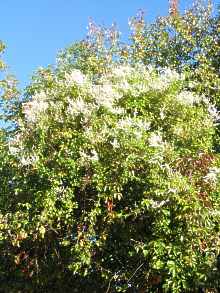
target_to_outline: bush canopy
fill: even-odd
[[[196,6],[182,15],[177,14],[158,19],[152,25],[147,25],[142,14],[130,20],[132,31],[129,44],[121,43],[116,27],[105,29],[90,22],[88,38],[61,52],[57,59],[57,65],[39,69],[26,89],[24,97],[19,99],[14,79],[7,77],[1,82],[5,85],[1,100],[4,107],[2,119],[14,124],[2,126],[0,145],[0,173],[1,187],[0,210],[0,279],[3,292],[123,292],[194,292],[202,287],[217,290],[220,276],[220,213],[219,182],[220,170],[219,147],[219,61],[219,23],[218,16],[213,16],[209,7]]]

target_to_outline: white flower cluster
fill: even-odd
[[[164,121],[170,113],[171,102],[173,102],[174,110],[176,101],[184,105],[189,105],[193,107],[195,103],[203,102],[202,99],[189,91],[182,91],[176,96],[172,95],[176,87],[171,92],[168,103],[166,103],[166,93],[159,99],[154,99],[155,95],[155,91],[163,91],[169,87],[174,81],[181,81],[182,77],[176,72],[169,69],[165,69],[159,74],[152,68],[141,65],[134,67],[128,65],[114,66],[110,72],[94,82],[78,70],[73,70],[69,73],[64,74],[64,79],[58,77],[55,85],[51,88],[50,92],[42,92],[35,94],[30,102],[23,104],[23,111],[27,122],[34,123],[38,122],[44,114],[49,114],[48,107],[52,107],[54,111],[50,111],[64,123],[66,119],[72,120],[79,115],[82,116],[82,121],[89,122],[83,124],[85,137],[92,148],[87,152],[82,148],[80,156],[83,162],[94,162],[100,159],[96,150],[99,150],[98,145],[105,143],[109,144],[118,152],[125,142],[132,140],[132,143],[141,145],[145,142],[150,148],[151,156],[149,163],[162,165],[164,162],[164,151],[170,147],[169,142],[163,140],[162,130],[152,127],[157,122],[158,114]],[[13,144],[11,147],[11,153],[18,153],[21,160],[21,164],[26,166],[32,164],[38,160],[33,150],[33,156],[25,157],[25,150],[20,151]],[[174,125],[174,130],[180,136],[184,136],[184,130],[182,126],[185,124],[180,120],[179,124]],[[204,178],[207,182],[216,181],[217,173],[210,169],[210,171]],[[208,102],[206,102],[207,109],[212,117],[219,117],[217,110]],[[101,122],[103,111],[98,111],[103,107],[108,113]],[[152,101],[152,112],[146,113],[147,117],[143,114],[145,110],[150,109]],[[213,123],[211,118],[207,115],[203,118],[210,121],[211,128]],[[155,111],[155,105],[159,107],[159,111]],[[48,98],[53,96],[53,102]],[[144,103],[149,103],[149,109]],[[96,113],[99,115],[96,121]],[[126,105],[127,97],[129,102]],[[130,105],[134,105],[132,109]]]
[[[121,95],[115,90],[111,84],[104,84],[102,85],[90,85],[90,87],[87,86],[84,90],[84,94],[90,95],[90,98],[92,98],[92,101],[90,103],[86,101],[83,97],[79,97],[75,99],[68,98],[67,101],[68,102],[67,113],[71,116],[76,116],[80,114],[83,114],[85,120],[88,120],[91,116],[92,112],[99,109],[101,107],[103,107],[112,113],[117,114],[122,114],[124,113],[124,109],[120,108],[121,107],[116,106],[116,102],[121,98]]]
[[[80,160],[82,164],[83,164],[87,163],[86,164],[90,161],[98,161],[99,159],[98,153],[97,153],[95,149],[94,149],[90,151],[90,154],[85,153],[83,149],[80,153]]]
[[[191,105],[201,102],[201,98],[197,95],[189,91],[183,91],[179,93],[176,98],[178,102],[183,103],[181,104]]]
[[[31,101],[23,104],[23,112],[27,121],[31,123],[33,123],[37,121],[39,117],[42,113],[45,113],[48,108],[47,96],[45,92],[40,92],[33,96]]]
[[[154,147],[162,147],[163,149],[164,145],[164,142],[160,134],[156,133],[152,133],[150,136],[148,142],[149,140],[149,146]]]
[[[111,144],[114,150],[115,149],[120,148],[120,144],[118,140],[115,138],[114,138],[112,142],[111,143]]]
[[[82,114],[86,117],[88,117],[90,116],[93,109],[93,107],[92,105],[87,103],[81,98],[79,98],[75,100],[68,98],[67,101],[68,102],[67,113],[71,116],[76,116],[80,114]]]
[[[215,122],[218,122],[220,119],[220,113],[216,108],[214,105],[210,104],[208,106],[208,111],[210,115]]]
[[[128,65],[122,65],[114,66],[110,72],[105,75],[99,80],[99,84],[93,82],[78,69],[74,69],[70,72],[64,74],[64,80],[57,81],[58,85],[67,87],[74,85],[78,86],[79,90],[74,97],[69,97],[67,100],[68,104],[67,108],[67,112],[70,116],[74,116],[81,114],[86,118],[90,117],[92,112],[99,109],[99,107],[103,107],[114,114],[124,115],[126,110],[119,106],[121,100],[124,96],[128,95],[136,98],[153,91],[163,91],[169,87],[171,83],[182,80],[183,76],[174,71],[167,68],[162,70],[160,74],[157,74],[153,68],[139,64],[135,67]],[[46,112],[51,103],[49,105],[48,93],[42,92],[35,94],[30,102],[23,104],[23,110],[26,120],[33,123],[40,119],[42,113]],[[208,111],[214,121],[220,120],[220,115],[214,106],[209,101],[204,99],[189,91],[182,91],[176,96],[176,100],[181,103],[187,105],[193,105],[202,101],[206,103]],[[54,98],[60,94],[54,87],[50,95],[54,97]],[[165,113],[163,108],[160,112],[161,119],[165,119]],[[84,97],[89,97],[90,101],[89,104]],[[54,105],[58,103],[55,99]],[[129,123],[128,118],[126,123]]]
[[[65,75],[65,79],[66,83],[68,86],[75,85],[81,86],[85,83],[86,79],[85,75],[79,70],[75,69],[73,69],[70,73],[66,73]]]
[[[217,109],[215,105],[211,103],[210,99],[207,97],[203,96],[202,100],[205,104],[207,108],[208,112],[210,115],[212,119],[215,123],[219,123],[220,119],[220,113]]]
[[[131,133],[136,136],[137,139],[141,139],[144,134],[148,131],[150,130],[151,123],[148,121],[141,119],[134,118],[130,117],[124,117],[126,118],[119,119],[116,127],[118,131],[119,130],[123,130],[126,133]]]
[[[164,68],[161,72],[161,78],[164,80],[171,82],[173,82],[184,78],[183,76],[178,73],[174,70],[172,70],[169,68]]]
[[[164,200],[160,201],[152,201],[151,207],[154,209],[160,208],[164,206],[165,205],[166,205],[171,201],[167,200]]]
[[[39,158],[37,154],[34,152],[33,151],[32,155],[27,155],[24,148],[23,141],[23,140],[20,134],[19,134],[15,136],[14,140],[12,140],[9,144],[9,153],[18,159],[19,159],[20,165],[23,166],[27,166],[32,165],[37,162]]]
[[[111,73],[113,77],[120,80],[120,79],[124,79],[128,77],[132,76],[133,72],[133,68],[131,66],[127,65],[121,65],[116,67],[115,66],[112,70],[112,73]]]
[[[209,169],[209,171],[204,178],[203,178],[205,182],[209,183],[216,184],[218,180],[218,176],[220,172],[220,169],[216,167],[213,167]]]
[[[140,64],[135,67],[128,65],[120,65],[113,67],[111,71],[100,79],[99,84],[94,83],[78,69],[74,69],[70,72],[64,74],[64,82],[57,80],[58,86],[67,87],[74,85],[79,87],[79,91],[76,96],[68,98],[67,114],[71,116],[75,116],[82,114],[87,121],[92,112],[100,107],[103,107],[114,114],[118,114],[120,115],[125,114],[125,110],[119,106],[120,99],[126,94],[137,97],[152,90],[163,90],[172,82],[181,78],[177,73],[168,69],[163,70],[159,77],[152,68]],[[31,101],[23,104],[23,110],[26,120],[33,123],[37,121],[42,114],[46,112],[49,106],[47,95],[45,92],[41,92],[34,95]],[[52,88],[51,96],[56,97],[60,93]],[[86,95],[90,97],[91,101],[89,104],[85,99]],[[58,102],[54,101],[54,105]]]
[[[97,106],[99,107],[101,106],[107,109],[113,113],[117,114],[121,114],[123,113],[123,109],[120,108],[115,105],[118,100],[122,97],[119,93],[119,92],[115,90],[115,89],[111,83],[103,83],[105,84],[97,85],[93,85],[90,90],[93,98]]]
[[[37,162],[39,158],[38,157],[36,154],[31,155],[33,156],[22,156],[20,159],[20,164],[23,166],[27,166],[32,165]]]
[[[141,119],[137,119],[130,117],[126,117],[121,119],[120,119],[117,124],[117,128],[119,128],[125,130],[129,129],[130,128],[135,128],[140,129],[144,131],[146,131],[150,129],[151,122]]]
[[[19,154],[19,152],[23,151],[22,139],[21,134],[17,134],[12,141],[9,142],[9,153],[12,155],[17,156],[15,155]]]
[[[154,91],[163,91],[165,90],[174,82],[182,79],[182,76],[175,71],[168,68],[166,68],[162,70],[160,75],[157,77],[153,75],[153,77],[151,74],[151,77],[149,81],[149,88]]]
[[[113,67],[111,71],[105,76],[105,80],[113,82],[115,84],[117,84],[117,88],[118,92],[125,94],[131,94],[134,96],[139,96],[141,93],[149,91],[149,87],[147,83],[149,79],[149,71],[147,70],[145,66],[141,65],[134,67],[127,65],[119,65],[114,67]]]

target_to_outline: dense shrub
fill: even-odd
[[[90,23],[89,38],[65,50],[58,56],[57,66],[39,70],[26,90],[23,102],[19,104],[14,79],[5,78],[1,84],[4,90],[1,101],[4,108],[2,119],[14,122],[13,127],[1,131],[0,150],[0,178],[1,182],[0,219],[0,269],[1,291],[6,292],[156,292],[194,292],[201,287],[218,288],[219,276],[218,256],[220,252],[219,231],[220,210],[219,193],[219,176],[218,131],[219,113],[216,107],[219,103],[217,38],[218,20],[202,8],[197,7],[183,15],[174,15],[159,19],[150,26],[145,25],[142,15],[131,20],[130,24],[133,30],[131,42],[127,45],[120,43],[115,26],[108,30]]]
[[[145,64],[153,65],[158,68],[165,67],[173,68],[179,72],[186,72],[190,81],[196,81],[196,85],[194,89],[197,93],[202,93],[212,98],[213,102],[220,106],[219,95],[220,82],[219,73],[219,11],[213,12],[212,1],[197,0],[193,6],[182,14],[179,13],[163,17],[159,17],[156,21],[151,24],[145,23],[143,14],[139,14],[130,20],[130,25],[132,29],[131,42],[128,50],[130,62],[136,62],[141,60]]]
[[[114,66],[106,73],[95,79],[90,75],[83,75],[79,70],[51,72],[44,76],[44,83],[41,90],[39,82],[33,83],[32,100],[22,105],[23,115],[15,137],[10,141],[9,148],[11,159],[17,167],[17,174],[9,182],[15,192],[8,196],[8,201],[2,207],[2,233],[1,250],[7,260],[6,265],[10,268],[9,272],[17,281],[30,280],[31,287],[44,289],[55,280],[59,280],[57,291],[68,275],[71,284],[76,290],[86,292],[91,282],[97,287],[93,291],[104,292],[108,288],[113,292],[127,291],[129,287],[148,290],[158,286],[178,292],[186,288],[192,288],[204,283],[215,273],[216,258],[219,248],[218,224],[219,220],[218,177],[218,156],[213,152],[212,143],[216,120],[216,112],[208,99],[184,89],[187,83],[182,75],[165,68],[158,74],[154,68],[147,68],[141,64],[133,67],[128,65]],[[45,82],[51,85],[45,88]]]

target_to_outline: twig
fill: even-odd
[[[110,289],[110,286],[112,281],[115,276],[116,275],[113,275],[109,282],[108,287],[106,291],[106,293],[108,293]]]
[[[129,281],[133,278],[136,273],[144,264],[143,262],[142,264],[138,266],[138,267],[131,276],[128,280],[127,283],[129,283]]]

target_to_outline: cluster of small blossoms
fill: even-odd
[[[160,134],[158,133],[151,133],[151,134],[148,141],[149,142],[149,146],[154,147],[164,147],[164,142]]]
[[[97,132],[93,130],[93,129],[89,127],[85,129],[85,133],[86,137],[90,140],[91,144],[95,144],[103,142],[110,139],[110,143],[113,147],[114,148],[118,148],[120,145],[120,140],[122,136],[126,136],[133,137],[138,140],[148,136],[148,132],[150,131],[150,127],[151,123],[148,121],[140,118],[136,118],[128,117],[125,116],[117,121],[114,126],[115,127],[110,129],[104,122],[101,127]]]
[[[150,130],[151,122],[147,121],[148,120],[132,117],[126,117],[118,120],[116,127],[116,132],[121,131],[122,131],[128,134],[128,133],[131,134],[137,138],[135,139],[142,139],[142,137],[146,135],[146,133]]]
[[[182,76],[175,72],[168,69],[161,70],[160,74],[156,73],[153,68],[138,64],[140,65],[134,67],[127,65],[122,65],[114,66],[110,72],[102,76],[98,83],[94,83],[86,76],[78,70],[74,69],[70,72],[64,74],[63,85],[67,88],[74,86],[78,88],[76,96],[67,98],[67,114],[70,116],[76,116],[81,114],[88,119],[92,112],[100,108],[98,107],[103,107],[114,114],[124,115],[126,110],[119,106],[119,102],[124,95],[128,95],[135,97],[140,97],[140,96],[153,91],[164,91],[174,82],[182,79]],[[41,92],[34,95],[31,101],[23,105],[23,111],[28,122],[33,123],[37,121],[41,115],[46,112],[49,106],[48,104],[47,95],[45,92]],[[177,95],[176,100],[180,103],[191,105],[200,101],[200,98],[190,92],[184,91]],[[54,90],[49,94],[55,98],[59,94]],[[85,97],[90,97],[91,104],[86,101]],[[214,112],[214,108],[210,106],[210,111]],[[161,111],[161,115],[163,116],[163,111]],[[82,95],[79,92],[81,91]]]
[[[158,165],[161,169],[164,169],[164,152],[172,146],[166,141],[162,138],[162,133],[158,131],[154,132],[151,132],[148,139],[148,144],[151,149],[155,151],[151,154],[151,157],[149,161],[149,162],[154,165]]]
[[[211,167],[206,175],[205,177],[204,175],[204,181],[208,183],[214,184],[215,185],[217,183],[220,171],[220,169],[216,167],[212,167],[212,169]]]
[[[101,85],[93,85],[91,89],[91,94],[94,100],[96,105],[100,107],[101,106],[112,112],[112,113],[119,114],[123,112],[123,109],[116,107],[115,104],[118,100],[122,97],[117,90],[116,91],[111,83],[105,83]]]
[[[187,91],[183,91],[179,93],[176,98],[177,98],[178,101],[183,104],[190,105],[191,105],[201,102],[201,98],[197,95],[191,92]]]
[[[151,90],[156,91],[164,91],[169,88],[169,87],[173,82],[182,80],[183,78],[183,76],[182,76],[175,71],[168,68],[164,68],[166,69],[163,69],[158,77],[154,76],[151,79],[149,85]]]
[[[81,86],[85,83],[86,79],[85,75],[84,75],[80,70],[74,69],[69,73],[65,73],[65,84],[68,86],[76,85]]]
[[[39,157],[35,154],[34,154],[30,156],[26,155],[27,156],[23,155],[20,158],[20,164],[23,166],[27,166],[35,164],[39,159]]]
[[[12,155],[17,155],[21,150],[22,152],[24,148],[23,143],[22,135],[21,134],[17,134],[13,139],[14,140],[9,141],[9,153]]]
[[[23,145],[22,144],[22,139],[21,141],[17,141],[16,139],[10,143],[9,146],[9,153],[19,160],[19,164],[22,166],[26,166],[33,165],[37,162],[39,158],[37,154],[34,151],[33,153],[29,155],[25,150]]]
[[[121,79],[125,79],[127,77],[131,76],[134,72],[133,73],[133,68],[132,68],[128,65],[120,65],[122,66],[117,66],[113,68],[111,73],[114,78],[119,80]]]
[[[68,98],[67,100],[68,104],[67,111],[68,115],[72,116],[76,116],[80,114],[82,114],[86,117],[89,117],[91,114],[94,107],[90,104],[86,103],[82,98],[78,98],[75,100]]]
[[[212,118],[212,119],[215,123],[219,123],[220,117],[220,113],[217,109],[215,105],[211,103],[210,99],[204,96],[203,95],[202,100],[205,104],[207,108],[209,114]]]
[[[173,82],[182,80],[184,76],[182,76],[175,71],[167,68],[162,70],[159,75],[156,74],[154,68],[150,66],[146,67],[140,64],[134,68],[130,68],[129,66],[120,66],[116,69],[114,69],[113,73],[119,80],[119,86],[121,86],[122,91],[131,91],[134,96],[138,96],[143,93],[150,91],[165,91]]]
[[[135,68],[129,65],[122,65],[114,66],[111,71],[107,73],[94,82],[78,70],[74,69],[70,72],[64,74],[62,78],[57,80],[57,84],[62,88],[63,92],[60,94],[56,86],[52,87],[51,92],[48,94],[55,99],[49,103],[47,94],[43,92],[38,93],[33,96],[31,101],[23,105],[23,109],[25,116],[27,122],[36,123],[40,118],[42,113],[47,115],[47,109],[53,105],[54,110],[53,115],[60,115],[62,119],[63,112],[57,108],[65,109],[67,119],[74,120],[79,114],[83,120],[90,123],[83,124],[86,137],[90,142],[94,149],[98,142],[102,143],[108,141],[114,149],[119,149],[121,136],[123,131],[123,136],[134,137],[138,140],[145,139],[149,146],[155,149],[155,157],[157,148],[161,151],[165,149],[168,143],[163,140],[162,130],[160,131],[155,129],[152,133],[151,127],[156,117],[149,115],[149,119],[143,117],[134,106],[133,113],[131,109],[127,112],[126,105],[126,97],[134,97],[134,101],[137,101],[137,107],[142,98],[149,95],[149,104],[155,93],[159,91],[164,92],[172,83],[181,82],[183,77],[176,72],[169,69],[164,69],[158,74],[153,68],[138,64]],[[201,102],[201,98],[188,91],[175,90],[175,95],[171,95],[173,102],[192,107]],[[95,118],[100,108],[103,108],[114,117],[114,127],[110,127],[104,122],[95,130],[90,122],[92,114]],[[166,119],[167,111],[166,107],[170,107],[170,104],[166,106],[164,99],[161,103],[161,109],[158,114],[162,120]],[[94,150],[94,154],[84,155],[92,160],[98,157]],[[68,93],[63,101],[59,98],[64,91]],[[178,130],[182,132],[181,125],[178,125]],[[65,107],[61,105],[57,106],[60,103],[65,103]],[[210,109],[210,102],[206,107]],[[157,157],[151,159],[155,161]],[[162,158],[161,154],[158,159]],[[121,99],[125,102],[121,103]]]
[[[121,82],[127,80],[128,82],[133,81],[137,82],[136,83],[145,81],[149,81],[152,76],[156,77],[155,76],[155,71],[153,67],[151,66],[146,66],[142,64],[138,64],[134,67],[124,64],[126,65],[119,65],[112,67],[112,70],[106,75],[108,79],[111,79],[116,81],[119,86]]]
[[[150,124],[150,122],[139,118],[140,119],[129,117],[124,117],[126,118],[119,119],[117,124],[117,128],[120,129],[127,130],[132,128],[135,129],[141,129],[142,131],[146,131],[150,129],[151,122]]]
[[[31,101],[23,104],[23,112],[27,121],[27,122],[32,123],[36,122],[42,114],[46,112],[49,106],[47,100],[47,96],[45,92],[40,92],[33,96]]]
[[[208,111],[211,116],[215,122],[219,122],[220,118],[220,113],[214,105],[210,104],[208,106]]]
[[[113,148],[113,149],[117,149],[120,148],[120,144],[117,138],[114,138],[111,142],[111,144]]]

